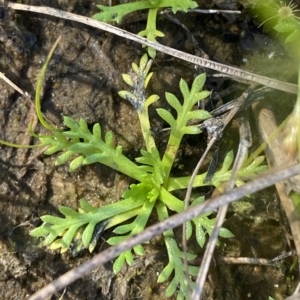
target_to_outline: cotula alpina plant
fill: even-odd
[[[152,76],[150,70],[152,62],[145,53],[141,59],[139,65],[132,63],[132,73],[122,75],[130,90],[120,91],[119,95],[131,103],[136,111],[140,121],[141,129],[145,143],[145,149],[141,149],[141,156],[132,161],[125,156],[120,145],[115,145],[112,131],[108,132],[103,136],[100,124],[95,124],[91,131],[84,119],[77,120],[64,116],[64,123],[67,129],[57,130],[47,124],[40,110],[39,96],[37,96],[37,113],[41,122],[49,131],[49,135],[39,136],[40,145],[48,147],[43,154],[50,155],[59,153],[55,164],[59,165],[69,162],[69,170],[73,171],[85,165],[99,163],[110,167],[134,179],[136,183],[130,185],[119,200],[114,203],[99,207],[92,206],[82,198],[77,211],[65,206],[60,206],[59,211],[63,216],[46,215],[41,217],[43,224],[30,232],[32,236],[45,238],[43,243],[51,249],[59,249],[63,252],[70,248],[79,251],[86,248],[93,250],[102,231],[112,227],[115,235],[108,239],[107,244],[116,245],[127,238],[143,231],[146,226],[151,214],[155,210],[159,221],[167,219],[171,211],[180,212],[184,210],[184,201],[178,198],[172,193],[176,190],[188,188],[190,176],[174,178],[171,171],[179,148],[184,135],[196,135],[201,134],[200,128],[191,120],[200,122],[211,117],[210,113],[201,109],[194,109],[196,103],[205,99],[210,93],[203,89],[206,77],[204,73],[197,76],[190,87],[182,78],[179,85],[182,96],[181,100],[171,93],[165,93],[166,101],[176,112],[176,118],[166,109],[160,108],[156,110],[158,114],[170,127],[169,139],[164,153],[159,152],[151,130],[151,125],[148,114],[148,106],[158,100],[158,95],[147,96],[146,89]],[[170,229],[164,232],[163,236],[168,255],[169,261],[158,277],[158,282],[163,282],[172,277],[166,292],[166,297],[171,297],[177,290],[177,299],[184,299],[188,294],[188,286],[194,287],[193,278],[199,270],[198,266],[189,265],[188,270],[190,277],[186,278],[183,265],[184,256],[175,237],[174,231]],[[211,233],[215,220],[210,212],[193,219],[187,223],[186,232],[187,240],[194,234],[200,247],[204,246],[206,235]],[[234,158],[231,150],[226,156],[220,170],[215,173],[210,182],[205,182],[206,172],[197,176],[192,187],[198,187],[208,185],[219,186],[230,178],[231,172],[230,168]],[[135,255],[141,255],[145,253],[143,245],[138,245],[124,252],[114,261],[113,268],[115,273],[119,272],[125,264],[132,265]],[[240,179],[258,173],[267,168],[262,163],[263,157],[258,157],[250,164],[244,167],[239,171]],[[203,202],[205,197],[200,196],[192,199],[190,206]],[[234,236],[229,230],[222,228],[219,236],[226,237]],[[188,252],[187,257],[189,261],[197,256]]]

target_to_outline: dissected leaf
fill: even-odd
[[[68,151],[67,151],[58,156],[57,160],[56,158],[55,165],[57,166],[61,165],[65,163],[74,155],[74,151],[70,150]]]
[[[86,200],[82,199],[80,201],[80,206],[84,211],[89,212],[94,212],[94,213],[98,211],[98,208],[95,207],[88,203]]]
[[[181,109],[182,111],[182,106],[180,102],[177,97],[173,94],[171,93],[167,93],[166,91],[165,95],[166,99],[171,106],[178,112],[180,112]]]
[[[133,247],[133,249],[135,253],[136,254],[141,256],[145,255],[145,251],[143,247],[141,246],[143,245],[137,245]]]
[[[46,228],[49,226],[45,223],[42,224],[42,225],[38,227],[33,229],[30,233],[31,236],[38,237],[45,237],[49,232],[49,228]]]
[[[234,235],[231,231],[226,228],[222,228],[224,227],[220,228],[219,235],[220,236],[224,238],[230,238],[234,237]]]
[[[63,236],[61,240],[61,243],[65,249],[66,248],[69,247],[72,242],[73,239],[77,231],[80,226],[81,225],[76,224],[74,225],[72,225]]]
[[[176,122],[174,118],[170,112],[165,109],[161,108],[160,108],[156,110],[159,116],[172,127],[173,126],[174,126]]]
[[[210,118],[211,118],[211,114],[208,112],[204,110],[193,110],[195,111],[191,111],[187,113],[187,117],[191,120],[204,120]]]
[[[162,271],[159,275],[157,281],[159,283],[165,282],[170,276],[174,269],[174,265],[172,263],[168,263],[168,264]]]
[[[93,234],[95,229],[96,223],[94,222],[90,222],[86,227],[83,232],[82,235],[82,241],[84,246],[87,247],[91,241],[92,239]]]
[[[127,224],[120,226],[116,227],[113,231],[114,233],[119,234],[124,234],[129,232],[133,229],[134,225],[134,223],[129,223],[131,224]]]
[[[122,74],[122,78],[125,83],[132,87],[133,87],[134,83],[130,75],[128,74]]]
[[[85,156],[79,156],[77,157],[71,161],[71,162],[69,166],[69,171],[73,171],[79,168],[82,164],[85,158],[83,157]]]
[[[66,116],[64,116],[63,121],[64,119],[64,124],[69,128],[75,130],[73,131],[77,131],[78,130],[80,126],[79,126],[78,122],[76,122],[73,118]]]
[[[207,74],[203,73],[199,75],[198,75],[194,80],[192,85],[190,93],[192,94],[196,94],[197,93],[201,90],[202,90],[203,87],[206,80],[206,75]]]
[[[70,217],[75,219],[79,217],[79,215],[78,217],[79,213],[69,207],[63,206],[59,206],[59,211],[64,215],[67,217]]]
[[[113,272],[116,274],[120,272],[123,267],[125,263],[125,252],[124,252],[114,261],[113,268]]]
[[[179,84],[180,90],[185,99],[187,99],[189,97],[190,93],[189,88],[187,82],[183,79],[181,79]]]
[[[193,135],[201,133],[201,129],[199,127],[195,126],[186,126],[182,128],[182,133],[184,134],[188,134]]]

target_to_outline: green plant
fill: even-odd
[[[296,13],[300,11],[300,10],[295,8],[298,6],[291,1],[287,5],[287,2],[272,0],[265,1],[249,0],[244,1],[247,5],[251,5],[254,9],[256,15],[257,14],[259,18],[262,22],[260,26],[264,25],[266,28],[275,30],[276,33],[281,35],[285,43],[289,43],[294,42],[298,40],[300,36],[300,20]]]
[[[152,61],[145,55],[141,58],[139,66],[132,63],[132,74],[123,74],[123,79],[131,87],[132,91],[120,91],[120,96],[131,102],[138,114],[145,143],[146,150],[141,150],[141,157],[136,158],[134,163],[123,154],[121,146],[115,146],[112,132],[107,132],[103,138],[100,125],[96,123],[90,131],[87,124],[83,119],[77,121],[69,117],[63,117],[67,130],[55,130],[45,123],[40,110],[39,97],[37,95],[37,113],[44,126],[50,130],[51,134],[39,137],[40,144],[48,147],[44,154],[51,155],[58,152],[63,152],[56,158],[56,165],[60,165],[70,161],[69,170],[73,171],[84,165],[100,163],[110,167],[136,180],[122,195],[122,199],[115,203],[98,208],[91,206],[85,199],[80,200],[80,206],[77,211],[65,206],[60,206],[59,210],[63,217],[47,215],[41,217],[43,224],[31,232],[32,237],[45,237],[44,244],[53,249],[61,248],[62,253],[79,240],[81,245],[75,244],[76,248],[88,248],[91,252],[94,248],[100,231],[115,226],[114,233],[117,234],[106,241],[111,245],[115,245],[127,238],[142,231],[146,226],[153,209],[156,210],[159,221],[167,219],[171,211],[180,212],[184,210],[184,202],[173,195],[171,191],[188,188],[190,176],[176,178],[172,177],[171,172],[174,161],[182,139],[185,134],[200,134],[201,130],[195,125],[190,125],[191,120],[201,121],[211,117],[206,110],[193,109],[195,104],[208,96],[210,92],[202,91],[205,80],[205,73],[196,77],[190,89],[185,81],[181,80],[179,85],[183,98],[182,103],[174,94],[166,93],[166,99],[170,106],[174,108],[177,114],[176,119],[167,109],[157,108],[158,115],[170,125],[170,133],[165,152],[161,157],[151,133],[148,111],[148,106],[158,100],[157,94],[146,98],[146,88],[152,76],[149,72]],[[189,266],[188,271],[191,277],[187,280],[184,272],[183,261],[183,254],[176,240],[173,230],[169,230],[164,233],[164,241],[168,252],[169,262],[158,277],[158,282],[165,282],[173,272],[174,276],[166,291],[166,297],[173,295],[180,285],[177,299],[184,299],[188,294],[188,285],[193,286],[192,276],[196,275],[199,270],[197,266]],[[196,239],[200,247],[204,245],[206,233],[210,235],[214,222],[210,212],[194,219],[187,224],[186,234],[189,240],[195,230]],[[197,175],[193,187],[212,185],[216,187],[229,180],[231,172],[230,167],[233,161],[233,154],[231,150],[226,156],[220,170],[216,172],[210,183],[203,183],[207,173]],[[132,265],[134,259],[133,254],[144,255],[143,245],[139,245],[122,253],[115,261],[113,267],[114,272],[119,272],[125,263]],[[238,185],[243,183],[242,179],[262,171],[267,167],[262,165],[263,157],[257,157],[251,164],[243,166],[239,173]],[[232,237],[232,233],[223,227],[220,232],[221,237]],[[192,201],[191,206],[204,201],[204,197],[198,197]],[[195,254],[187,253],[188,260],[195,258]],[[130,223],[123,223],[132,218]]]
[[[291,0],[288,4],[281,1],[271,0],[260,2],[256,0],[246,0],[246,3],[252,5],[262,22],[261,25],[263,25],[269,29],[273,29],[286,44],[294,43],[298,55],[300,32],[300,18],[295,14],[300,11],[295,4]],[[298,75],[298,87],[297,100],[293,111],[288,120],[284,130],[285,137],[283,143],[287,153],[292,161],[298,155],[299,158],[300,140],[300,76],[300,68],[299,66]]]
[[[148,15],[146,29],[138,33],[139,36],[145,37],[149,40],[155,42],[157,37],[162,37],[164,36],[163,32],[157,30],[156,25],[157,13],[160,8],[171,8],[174,14],[179,10],[185,11],[186,13],[188,9],[192,9],[197,7],[198,5],[196,1],[188,0],[143,0],[139,1],[131,2],[110,7],[102,5],[96,5],[102,12],[95,14],[93,18],[100,21],[107,22],[115,21],[119,23],[124,16],[135,11],[141,10],[148,9]],[[148,52],[150,57],[155,58],[156,50],[152,48],[148,48]]]

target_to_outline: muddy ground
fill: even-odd
[[[66,115],[78,119],[82,116],[89,124],[100,123],[103,131],[112,130],[118,142],[129,157],[134,158],[143,146],[137,116],[131,105],[120,98],[116,93],[126,86],[121,79],[121,73],[128,72],[133,61],[138,62],[144,50],[138,44],[80,24],[33,13],[7,11],[8,18],[0,23],[0,71],[27,93],[33,100],[37,78],[46,56],[58,35],[62,34],[62,40],[53,57],[47,72],[42,100],[43,110],[49,121],[58,126],[62,126],[62,116]],[[54,167],[55,156],[41,155],[41,149],[17,149],[1,146],[0,157],[0,299],[24,299],[60,275],[90,258],[92,254],[87,253],[75,258],[69,253],[62,254],[51,251],[42,246],[40,241],[29,236],[30,230],[41,224],[39,216],[46,214],[58,214],[57,205],[64,205],[77,208],[78,200],[83,197],[96,207],[118,200],[131,181],[121,174],[99,165],[85,167],[73,173],[68,173],[68,166]],[[280,300],[293,292],[298,278],[293,255],[275,266],[249,265],[245,264],[235,265],[222,262],[223,256],[264,258],[271,259],[293,249],[287,222],[274,189],[270,189],[245,199],[231,207],[225,225],[234,233],[235,238],[224,240],[217,250],[206,285],[204,299],[228,300],[245,299],[265,300],[270,296]],[[280,44],[257,28],[257,24],[250,14],[236,0],[220,0],[216,1],[198,1],[201,8],[242,9],[242,15],[177,14],[173,16],[189,29],[190,34],[166,17],[161,17],[157,27],[166,34],[160,43],[197,55],[202,49],[213,60],[242,67],[248,70],[287,81],[294,81],[297,68],[291,57]],[[134,265],[114,276],[112,269],[112,262],[100,267],[67,288],[62,298],[60,292],[50,299],[163,299],[167,284],[156,284],[157,276],[167,261],[166,253],[161,239],[157,238],[146,247],[148,254],[144,257],[137,257]],[[4,82],[0,80],[0,111],[1,139],[21,144],[34,144],[38,141],[27,133],[27,127],[30,121],[37,121],[32,100],[21,96]],[[159,53],[153,65],[154,77],[149,90],[161,95],[160,106],[165,106],[164,91],[172,92],[179,96],[178,82],[181,77],[189,82],[203,70],[192,65]],[[208,77],[206,88],[220,96],[207,108],[232,99],[241,94],[246,86],[221,78],[213,78],[211,70],[206,70]],[[91,17],[97,10],[93,1],[37,0],[21,1],[27,4],[48,6]],[[179,158],[185,172],[191,171],[206,147],[205,135],[185,139]],[[126,18],[120,26],[129,31],[136,33],[145,28],[145,14],[136,14]],[[292,106],[283,92],[268,93],[265,101],[273,101],[285,115]],[[236,147],[236,131],[233,126],[226,131],[223,142],[219,144],[223,152]],[[160,130],[164,125],[152,109],[151,114],[158,142],[163,146],[166,136]],[[106,232],[95,251],[108,247],[105,241],[112,233]],[[236,91],[223,98],[224,91],[234,86]],[[42,135],[46,131],[37,123],[34,131]],[[204,250],[198,249],[199,257],[195,263],[199,263]],[[97,4],[107,4],[106,1],[97,0]],[[212,190],[206,188],[203,193],[210,194]]]

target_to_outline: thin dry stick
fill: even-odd
[[[293,250],[286,253],[280,255],[272,259],[257,258],[249,257],[227,257],[229,256],[219,258],[220,262],[224,262],[227,264],[236,264],[255,265],[266,265],[271,266],[278,267],[278,263],[279,261],[291,256],[297,253]]]
[[[300,165],[298,164],[292,166],[278,169],[270,174],[270,171],[263,174],[257,179],[246,184],[241,187],[228,192],[214,199],[211,199],[193,207],[179,214],[177,214],[159,223],[147,228],[142,232],[122,242],[118,246],[111,247],[96,255],[90,260],[64,274],[57,279],[40,290],[30,297],[29,300],[42,300],[52,295],[83,276],[88,272],[101,265],[113,259],[128,249],[130,249],[136,245],[141,244],[151,239],[167,230],[180,226],[181,224],[199,216],[199,215],[235,201],[245,196],[259,191],[273,185],[277,182],[287,179],[296,175],[300,174]]]
[[[218,71],[243,80],[253,82],[279,90],[295,94],[297,94],[297,85],[258,75],[233,67],[229,66],[196,56],[164,46],[158,43],[152,42],[139,36],[105,23],[86,17],[55,9],[47,7],[41,7],[26,5],[15,3],[9,3],[7,7],[17,10],[21,10],[35,12],[73,21],[82,23],[114,34],[125,38],[148,46],[167,54],[200,66]]]
[[[298,258],[298,269],[300,273],[300,219],[294,203],[291,197],[291,190],[299,193],[300,189],[300,175],[275,184],[281,203],[289,222]],[[256,103],[252,106],[261,137],[266,141],[273,132],[277,131],[277,127],[275,115],[271,108],[262,107],[260,103]],[[283,145],[282,147],[284,138],[283,131],[272,140],[268,142],[268,146],[265,150],[267,159],[271,167],[275,167],[287,163],[295,163],[298,159],[291,159],[288,155]]]
[[[26,94],[22,91],[24,90],[22,90],[9,79],[3,74],[5,73],[0,72],[0,78],[1,78],[7,83],[14,89],[22,95],[24,95]]]
[[[192,297],[192,300],[196,300],[201,299],[202,294],[204,285],[216,245],[218,238],[220,229],[224,222],[228,208],[228,204],[220,207],[212,233],[210,236],[209,241],[207,246],[201,263],[200,270],[197,277],[196,284]],[[236,156],[230,179],[228,182],[225,190],[226,192],[232,190],[234,187],[236,176],[243,163],[244,162],[248,152],[248,148],[252,145],[251,133],[249,128],[250,127],[246,125],[243,116],[240,119],[240,138],[241,140],[239,144],[238,152]],[[244,100],[246,99],[249,92],[249,88],[244,94]]]
[[[214,228],[210,236],[208,244],[205,250],[204,256],[203,256],[196,282],[195,288],[192,295],[192,300],[196,300],[201,299],[201,297],[203,290],[204,284],[206,279],[213,255],[218,238],[219,232],[220,229],[225,219],[228,207],[228,204],[221,206],[220,208],[217,215],[216,220],[216,224],[215,222]]]
[[[193,187],[193,184],[200,168],[202,166],[203,162],[214,143],[217,141],[217,135],[215,135],[209,142],[204,153],[198,162],[191,176],[190,182],[188,187],[184,201],[185,205],[185,210],[187,210]],[[187,255],[187,250],[186,229],[186,222],[184,222],[183,225],[182,243],[182,247],[184,255],[184,265],[186,277],[187,279],[189,276],[188,270]]]
[[[211,9],[192,9],[188,11],[191,12],[206,14],[217,14],[221,13],[230,14],[241,14],[241,11],[235,10],[227,10]]]
[[[185,197],[184,201],[185,205],[185,211],[188,207],[188,206],[192,191],[193,187],[194,181],[203,162],[209,151],[215,142],[216,142],[220,135],[220,134],[219,130],[218,132],[214,132],[212,137],[208,144],[204,153],[200,159],[192,173],[191,177]],[[248,97],[244,95],[248,95],[249,89],[236,101],[236,104],[234,108],[229,112],[225,118],[223,125],[222,132],[228,124],[229,123],[240,108],[240,107],[244,102],[246,97]],[[185,232],[186,232],[186,223],[183,223],[182,247],[183,248],[184,258],[184,264],[186,276],[188,277],[187,252],[187,244]],[[224,216],[223,221],[226,215],[227,207],[225,212],[225,208],[221,213],[225,215]],[[207,270],[210,263],[210,259],[208,257],[207,262],[208,263]],[[206,275],[203,275],[205,279],[207,273],[203,272]]]

